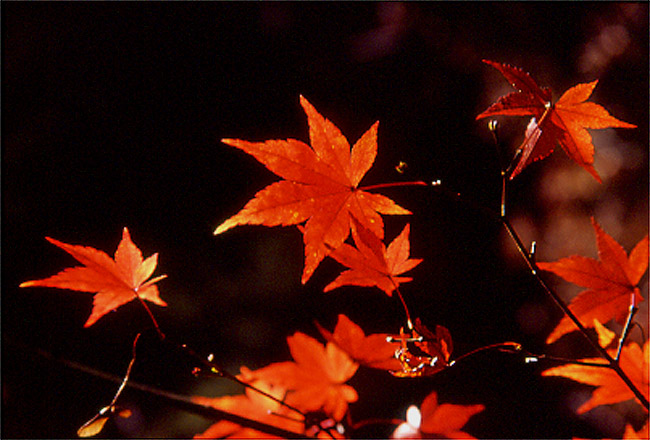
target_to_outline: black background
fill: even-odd
[[[158,251],[161,296],[170,307],[151,306],[167,335],[205,354],[211,353],[234,374],[242,364],[254,368],[290,358],[284,338],[297,330],[316,336],[314,319],[331,329],[342,312],[361,324],[367,332],[397,332],[404,319],[399,301],[372,289],[347,288],[321,293],[341,268],[326,260],[306,286],[301,286],[302,240],[296,228],[241,227],[215,238],[212,230],[276,177],[252,158],[219,142],[224,137],[257,140],[295,138],[308,141],[308,127],[298,98],[301,93],[353,142],[379,119],[379,155],[363,184],[419,179],[442,180],[445,187],[494,210],[498,207],[500,186],[498,157],[484,122],[473,118],[509,86],[494,70],[480,62],[483,57],[520,66],[556,93],[596,77],[579,70],[580,55],[605,23],[616,21],[626,25],[630,44],[597,73],[600,82],[593,98],[621,119],[639,125],[639,130],[618,130],[622,138],[641,151],[641,173],[603,186],[647,205],[648,4],[549,3],[40,3],[2,3],[2,336],[2,437],[74,438],[76,429],[111,399],[116,386],[38,354],[37,349],[120,376],[126,370],[135,334],[151,325],[134,302],[82,329],[92,306],[91,295],[53,289],[18,289],[22,281],[47,277],[76,262],[44,240],[45,236],[114,253],[125,225],[146,257]],[[410,221],[413,256],[426,260],[411,273],[415,280],[402,289],[413,313],[431,326],[439,323],[451,329],[457,356],[485,345],[508,340],[520,341],[531,351],[544,352],[544,339],[560,316],[524,271],[521,261],[506,259],[500,224],[473,207],[423,187],[382,191],[415,214],[411,218],[386,218],[386,237],[393,238]],[[443,402],[486,405],[486,410],[471,420],[465,430],[481,438],[537,438],[621,436],[623,419],[605,408],[577,418],[572,409],[588,397],[589,388],[568,381],[540,378],[539,372],[550,365],[527,365],[515,356],[487,351],[431,378],[404,381],[365,369],[351,380],[361,397],[352,407],[353,419],[404,417],[405,409],[435,389]],[[217,395],[239,391],[226,381],[194,378],[185,362],[165,352],[149,333],[140,344],[133,380],[186,394]],[[128,422],[106,428],[105,436],[187,437],[202,431],[212,423],[136,392],[126,391],[123,403],[135,412]],[[512,184],[510,205],[537,222],[550,215],[533,195],[542,169],[563,160],[561,151],[547,161],[531,167]],[[532,331],[518,317],[533,304],[549,317]],[[518,142],[524,125],[504,125],[504,139]],[[571,347],[574,356],[590,354],[578,338]],[[401,159],[409,165],[404,177],[393,170]],[[647,230],[647,213],[632,220]],[[380,429],[359,435],[385,436]]]

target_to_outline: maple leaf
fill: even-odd
[[[146,281],[151,276],[157,265],[157,253],[144,260],[140,251],[131,240],[128,230],[125,226],[122,238],[115,253],[114,260],[102,251],[89,247],[68,244],[46,237],[49,242],[61,248],[85,266],[68,268],[53,276],[45,279],[23,282],[19,287],[51,287],[95,293],[92,312],[83,327],[88,327],[92,325],[100,318],[111,311],[137,298],[149,301],[161,306],[168,305],[160,299],[156,282],[167,276],[161,275]]]
[[[635,304],[643,300],[637,285],[648,268],[648,234],[641,240],[627,256],[625,250],[610,236],[603,231],[592,217],[592,223],[595,230],[600,261],[581,256],[573,256],[553,262],[540,262],[536,264],[540,269],[551,272],[572,283],[588,288],[572,300],[569,307],[585,326],[592,326],[594,318],[603,324],[614,318],[621,323],[626,317],[632,298]],[[566,333],[576,330],[575,324],[565,316],[545,341],[550,344]]]
[[[529,74],[516,67],[487,60],[482,61],[498,69],[517,91],[502,97],[475,118],[479,119],[497,115],[520,116],[533,116],[526,131],[525,139],[520,147],[521,155],[510,177],[511,180],[527,166],[534,161],[543,159],[552,153],[556,143],[559,143],[569,157],[595,177],[598,182],[602,182],[593,165],[594,148],[590,133],[585,129],[600,129],[612,127],[629,128],[636,128],[636,126],[619,120],[610,115],[601,105],[586,101],[599,81],[579,84],[566,91],[555,104],[551,103],[551,91],[538,86]]]
[[[390,296],[401,283],[411,281],[412,278],[398,276],[412,269],[420,263],[422,259],[409,259],[410,247],[409,237],[410,225],[406,225],[402,232],[386,247],[374,233],[366,228],[353,218],[352,233],[356,248],[344,243],[330,253],[331,257],[350,269],[342,273],[333,281],[325,287],[324,291],[326,292],[345,285],[368,286],[376,286]]]
[[[297,414],[290,412],[287,408],[255,391],[247,388],[244,395],[224,396],[214,398],[199,396],[193,396],[192,401],[198,404],[211,407],[289,431],[300,434],[304,433],[304,422],[295,419]],[[231,421],[222,420],[210,426],[205,432],[194,436],[196,438],[281,438],[276,436],[243,426]],[[278,399],[283,399],[286,390],[258,380],[252,385]]]
[[[390,438],[439,438],[440,435],[445,438],[462,439],[471,439],[476,438],[461,430],[471,417],[485,409],[484,405],[470,405],[438,404],[437,393],[433,392],[424,399],[420,408],[420,415],[419,420],[408,421],[398,426]]]
[[[379,334],[373,334],[366,336],[362,328],[352,321],[345,315],[339,313],[337,322],[333,334],[317,324],[319,331],[327,341],[334,343],[351,357],[355,361],[361,365],[373,368],[389,370],[396,370],[401,368],[401,364],[394,356],[397,348],[400,348],[394,343],[389,343],[387,340],[388,334],[383,333]]]
[[[347,140],[333,123],[321,116],[302,95],[299,100],[308,118],[311,147],[298,140],[272,140],[259,143],[233,139],[222,139],[224,143],[240,149],[253,156],[270,170],[285,180],[273,183],[256,194],[241,211],[218,226],[214,234],[219,234],[239,225],[250,224],[270,226],[298,225],[306,221],[304,229],[305,261],[302,283],[306,283],[318,265],[332,249],[338,248],[349,236],[350,216],[354,217],[379,237],[383,238],[383,222],[379,214],[410,214],[410,212],[384,196],[367,192],[359,188],[360,181],[373,164],[377,151],[377,122],[351,148]]]
[[[287,338],[293,361],[274,363],[254,371],[242,370],[241,380],[248,382],[252,380],[261,380],[287,390],[286,402],[305,412],[312,412],[321,411],[338,421],[342,419],[348,409],[348,403],[356,401],[358,396],[354,388],[344,383],[356,373],[359,365],[346,353],[334,343],[329,342],[324,346],[313,338],[303,333],[298,332]]]
[[[591,398],[577,409],[578,414],[584,413],[597,406],[616,403],[635,398],[634,394],[613,369],[585,365],[569,364],[548,369],[543,372],[542,376],[562,376],[588,385],[597,386],[593,393]],[[619,360],[619,365],[641,393],[648,399],[649,385],[650,342],[646,341],[643,349],[637,344],[632,342],[623,347]],[[608,364],[603,358],[590,358],[580,360],[584,362]],[[614,348],[607,352],[613,357],[617,354]]]
[[[648,424],[647,420],[645,424],[637,433],[630,424],[626,425],[623,440],[642,440],[650,438],[649,422]]]

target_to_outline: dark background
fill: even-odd
[[[50,289],[18,289],[22,281],[47,277],[76,262],[43,239],[46,235],[67,243],[89,245],[113,254],[125,225],[146,257],[158,251],[161,296],[170,307],[151,306],[167,335],[215,358],[235,374],[242,364],[254,368],[290,358],[284,338],[298,330],[316,336],[314,319],[331,329],[342,312],[361,324],[366,332],[397,332],[404,321],[400,302],[373,289],[343,288],[324,295],[322,289],[341,269],[334,261],[325,261],[305,287],[300,284],[303,243],[297,228],[241,227],[214,238],[212,230],[276,177],[252,158],[219,142],[224,137],[258,140],[285,138],[308,140],[308,127],[298,98],[301,93],[353,142],[379,119],[379,155],[363,184],[419,179],[442,180],[446,188],[493,210],[499,208],[499,158],[484,123],[473,118],[510,87],[495,70],[480,62],[484,58],[521,66],[556,96],[577,83],[601,79],[593,98],[618,118],[639,125],[637,130],[610,130],[617,141],[611,149],[594,134],[598,171],[614,156],[620,167],[605,173],[601,186],[560,152],[528,169],[511,184],[509,204],[525,238],[553,242],[554,220],[571,211],[575,227],[583,232],[590,256],[596,257],[590,214],[628,250],[647,232],[648,168],[648,12],[647,3],[98,3],[4,3],[2,16],[2,437],[66,438],[112,398],[117,386],[41,355],[39,351],[118,375],[124,374],[135,334],[151,325],[135,302],[83,329],[92,305],[91,294]],[[456,357],[485,345],[512,340],[539,354],[548,350],[570,356],[591,355],[581,339],[569,337],[549,349],[543,341],[561,316],[526,273],[498,223],[473,207],[426,188],[399,188],[382,191],[415,214],[411,217],[386,219],[386,238],[391,239],[410,221],[413,257],[425,259],[402,290],[413,314],[432,327],[439,323],[451,329]],[[550,364],[526,365],[515,355],[487,351],[431,378],[400,381],[380,372],[361,370],[352,380],[361,400],[351,406],[353,419],[404,417],[404,410],[435,390],[443,402],[486,405],[486,410],[472,419],[465,430],[480,438],[620,437],[626,416],[638,426],[641,421],[626,405],[598,409],[578,418],[573,410],[588,398],[590,388],[565,380],[539,377]],[[186,437],[204,431],[212,422],[128,389],[121,401],[135,413],[128,421],[109,426],[103,435],[113,437]],[[141,341],[132,379],[181,393],[213,396],[240,391],[227,381],[194,378],[188,364],[158,346],[149,330]],[[527,121],[511,118],[502,120],[504,145],[512,151]],[[590,193],[558,203],[538,188]],[[539,250],[550,260],[582,251],[571,246],[565,251]],[[560,186],[548,170],[568,170]],[[409,165],[405,176],[393,170],[400,160]],[[378,428],[359,435],[388,436]]]

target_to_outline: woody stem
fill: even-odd
[[[534,256],[528,253],[520,238],[504,214],[498,217],[515,244],[518,251],[524,260],[530,271],[544,291],[576,326],[580,332],[608,363],[610,368],[614,370],[617,374],[625,383],[646,409],[650,409],[650,403],[621,368],[616,359],[612,358],[606,350],[600,346],[598,342],[593,340],[587,330],[577,317],[558,295],[558,294],[549,288],[539,274],[539,268],[534,260]],[[503,182],[502,187],[505,195],[506,182],[507,176],[504,172],[501,173]],[[502,194],[502,204],[501,211],[505,214],[505,196]]]
[[[154,325],[156,331],[160,340],[168,343],[178,350],[198,361],[213,374],[228,379],[254,391],[282,405],[295,412],[304,416],[303,412],[279,399],[259,389],[254,386],[242,381],[235,376],[223,370],[213,362],[207,360],[200,356],[185,344],[178,345],[168,340],[165,335],[161,330],[159,325],[153,314],[148,306],[135,290],[134,294],[146,311]]]

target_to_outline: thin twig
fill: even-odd
[[[117,391],[109,405],[104,407],[92,418],[85,423],[78,429],[77,434],[78,436],[83,437],[93,436],[100,432],[107,418],[106,413],[115,411],[115,405],[122,392],[129,381],[131,372],[136,359],[136,345],[142,333],[138,333],[134,339],[132,351],[132,357],[124,377]]]
[[[549,288],[539,274],[539,269],[534,258],[534,253],[527,252],[525,246],[505,215],[505,203],[506,205],[505,192],[508,178],[505,170],[501,170],[502,184],[502,198],[501,214],[499,219],[503,225],[516,246],[518,251],[524,260],[531,273],[545,292],[575,325],[579,331],[608,363],[610,366],[625,383],[646,409],[650,409],[650,403],[648,400],[635,385],[621,368],[616,359],[612,358],[606,350],[600,346],[600,344],[591,337],[587,330],[578,318],[557,294]]]
[[[302,411],[280,399],[252,385],[241,380],[234,375],[224,370],[212,360],[209,360],[201,356],[185,344],[178,345],[168,340],[165,340],[169,343],[176,349],[179,350],[202,364],[206,368],[208,372],[216,376],[225,378],[254,391],[293,411],[305,417],[306,415]]]
[[[615,360],[618,361],[620,357],[624,343],[630,331],[633,318],[636,313],[639,309],[636,306],[635,294],[632,292],[631,298],[631,302],[628,314],[623,330],[619,339]]]
[[[506,346],[499,349],[502,351],[521,354],[525,356],[525,362],[528,363],[537,362],[540,360],[546,360],[561,363],[580,365],[594,367],[611,369],[611,367],[608,363],[600,362],[601,363],[595,362],[578,360],[551,356],[543,354],[535,354],[523,349],[521,346],[516,346],[512,347]]]
[[[152,395],[174,406],[189,412],[201,415],[215,421],[226,420],[242,426],[272,435],[285,438],[306,438],[306,435],[290,431],[267,424],[195,402],[189,397],[129,380],[126,383],[122,377],[96,369],[87,365],[55,356],[51,353],[38,348],[29,347],[17,341],[10,340],[3,335],[3,342],[8,342],[15,346],[20,348],[29,353],[34,353],[43,358],[63,365],[67,367],[101,379],[120,384],[125,383],[124,387],[140,391],[146,394]]]
[[[225,378],[252,390],[297,413],[305,417],[304,413],[291,405],[252,385],[242,381],[235,376],[229,373],[223,369],[212,360],[209,360],[199,355],[192,349],[185,344],[178,344],[171,341],[166,338],[152,312],[144,300],[138,294],[135,290],[134,294],[147,313],[153,324],[159,338],[162,342],[167,342],[170,346],[197,361],[205,367],[209,373]]]

